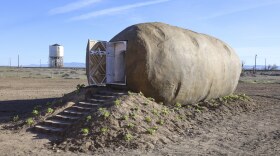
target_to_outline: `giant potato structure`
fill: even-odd
[[[127,41],[127,48],[125,56],[125,61],[127,84],[128,89],[138,92],[141,91],[146,96],[154,97],[156,100],[170,103],[177,102],[186,104],[223,96],[233,93],[237,85],[241,71],[241,64],[239,58],[232,48],[225,43],[218,39],[207,35],[198,33],[188,30],[162,23],[144,23],[130,26],[112,38],[110,42],[117,41]]]

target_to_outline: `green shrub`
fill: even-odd
[[[129,91],[128,90],[128,95],[133,95],[133,92]]]
[[[133,128],[135,125],[132,123],[128,123],[130,124],[127,124],[128,129],[129,128]]]
[[[145,120],[147,123],[151,123],[152,120],[151,117],[147,116],[146,118],[145,116]]]
[[[13,117],[13,122],[15,122],[19,121],[19,116],[17,115]]]
[[[102,127],[100,130],[101,133],[104,134],[108,132],[110,130],[106,127]]]
[[[114,101],[114,103],[116,106],[120,106],[121,102],[122,101],[118,99]]]
[[[169,113],[169,109],[166,107],[164,107],[161,112],[163,115],[168,115]]]
[[[34,110],[38,110],[42,108],[42,106],[40,105],[38,105],[34,107]]]
[[[29,118],[26,120],[26,124],[29,126],[31,126],[35,123],[33,119],[34,118]]]
[[[163,125],[164,123],[164,121],[162,120],[158,120],[156,123],[160,125]]]
[[[150,97],[147,98],[147,99],[154,102],[156,100],[154,98]]]
[[[136,119],[136,115],[133,111],[132,113],[129,113],[129,116],[134,119]]]
[[[83,84],[78,84],[76,87],[76,88],[79,93],[81,89],[85,87],[85,85]]]
[[[107,108],[99,108],[99,110],[102,116],[106,119],[110,116],[110,112],[105,109]]]
[[[47,113],[51,114],[55,111],[51,108],[48,108],[47,111]]]
[[[128,115],[124,115],[121,119],[126,121],[130,118],[129,117]]]
[[[153,109],[152,112],[154,115],[159,115],[159,112],[155,109]]]
[[[32,111],[32,113],[34,116],[38,116],[39,115],[39,111],[35,109]]]
[[[181,104],[177,102],[175,105],[176,108],[181,108],[183,106]]]
[[[89,114],[86,118],[86,122],[89,122],[92,118],[91,114],[90,116]]]
[[[140,91],[138,94],[138,95],[143,96],[145,95]]]
[[[124,135],[124,140],[128,142],[132,140],[133,138],[133,136],[129,133],[128,133]]]
[[[148,134],[153,135],[158,129],[158,127],[151,127],[153,128],[148,128],[147,131]]]
[[[83,135],[88,135],[89,133],[89,129],[87,128],[82,128],[81,131]]]

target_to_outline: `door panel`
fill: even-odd
[[[90,85],[101,85],[105,83],[106,81],[106,50],[104,46],[101,42],[97,42],[90,52],[89,57],[89,81]]]

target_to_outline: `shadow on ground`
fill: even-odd
[[[48,102],[51,102],[57,99],[58,98],[46,98],[44,99],[36,99],[20,100],[2,101],[0,101],[0,124],[3,123],[11,121],[11,118],[18,115],[20,118],[21,119],[25,119],[29,113],[31,113],[34,108],[35,107],[39,105],[44,105]]]

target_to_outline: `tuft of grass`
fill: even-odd
[[[104,118],[106,119],[110,116],[110,112],[107,110],[105,109],[107,108],[99,108],[99,111]]]
[[[181,108],[182,106],[182,104],[178,102],[175,104],[176,109],[177,108]]]
[[[154,98],[150,97],[147,98],[147,99],[154,102],[156,100]]]
[[[85,87],[85,85],[83,84],[78,84],[76,87],[77,90],[76,90],[78,94],[81,90],[81,89]]]
[[[124,115],[121,119],[126,121],[130,118],[129,117],[128,115]]]
[[[47,111],[48,114],[51,114],[55,111],[51,108],[48,108]]]
[[[136,126],[132,123],[128,123],[127,126],[128,128],[132,128]]]
[[[158,116],[159,114],[158,110],[154,109],[152,111],[153,114]]]
[[[33,118],[29,118],[25,121],[28,126],[32,126],[35,122],[34,122]]]
[[[86,118],[86,122],[89,122],[92,118],[91,114],[90,116],[89,114]]]
[[[89,133],[89,129],[87,128],[83,128],[82,127],[81,132],[83,135],[88,135]]]
[[[77,90],[79,90],[85,87],[85,84],[78,84],[76,87]]]
[[[147,104],[148,106],[148,101],[144,101],[146,102],[141,103],[146,106]]]
[[[177,115],[176,118],[176,120],[183,120],[183,116],[181,115]]]
[[[140,91],[138,94],[138,95],[143,96],[145,95]]]
[[[129,91],[128,90],[128,95],[133,95],[133,92]]]
[[[108,127],[102,127],[100,130],[100,131],[102,134],[106,134],[109,130]]]
[[[156,123],[160,125],[163,125],[164,123],[164,121],[162,120],[158,120]]]
[[[133,136],[129,133],[128,133],[124,135],[124,140],[128,142],[132,140],[133,138]]]
[[[250,97],[245,94],[239,94],[238,97],[239,95],[239,99],[241,99],[243,101],[250,101],[252,99]]]
[[[42,106],[40,105],[38,105],[34,107],[34,110],[38,110],[42,108]]]
[[[136,113],[132,112],[133,113],[129,113],[129,115],[132,119],[136,119]]]
[[[169,109],[166,107],[164,107],[161,112],[163,116],[164,115],[168,115],[169,113]]]
[[[158,129],[158,127],[154,126],[156,127],[149,128],[147,129],[147,133],[151,135],[153,135]]]
[[[244,94],[240,94],[234,95],[236,94],[230,94],[232,95],[225,96],[218,99],[220,101],[224,103],[233,102],[239,100],[245,101],[249,101],[250,99],[250,97],[249,97]]]
[[[14,116],[12,120],[14,121],[12,122],[15,122],[19,121],[19,116],[17,115],[15,116]]]
[[[35,109],[32,111],[32,113],[34,116],[38,116],[39,115],[39,111]]]
[[[120,106],[121,102],[122,101],[118,99],[114,101],[114,103],[116,106]]]
[[[195,108],[195,112],[200,113],[202,113],[200,112],[204,109],[198,104],[195,104],[193,107]]]
[[[151,123],[152,120],[151,117],[147,116],[146,118],[145,116],[145,120],[147,123]]]

